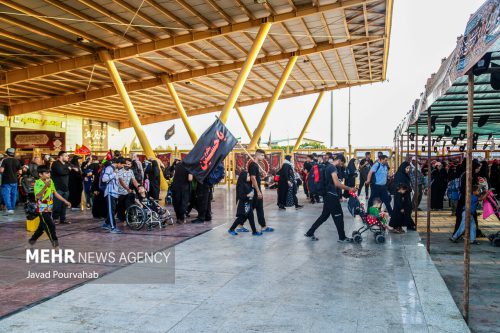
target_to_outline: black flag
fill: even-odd
[[[175,124],[173,125],[166,131],[165,136],[165,140],[169,140],[175,133]]]
[[[237,139],[233,136],[221,121],[217,119],[201,136],[189,154],[184,158],[182,162],[186,168],[199,182],[203,183],[204,180],[216,166],[220,164],[234,147],[237,143]]]

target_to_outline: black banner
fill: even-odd
[[[204,180],[217,165],[222,162],[237,143],[236,139],[218,118],[202,135],[188,155],[184,158],[182,162],[186,168],[199,182],[203,183]]]

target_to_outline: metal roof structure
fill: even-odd
[[[32,0],[28,2],[20,0],[1,0],[0,8],[0,107],[5,107],[9,116],[41,111],[78,115],[91,118],[118,121],[123,129],[131,125],[111,79],[98,55],[98,50],[107,49],[116,65],[142,124],[146,124],[178,118],[176,108],[162,80],[166,77],[173,82],[189,116],[221,110],[243,64],[260,25],[265,21],[273,24],[236,105],[245,106],[268,101],[289,58],[297,54],[299,58],[280,98],[287,98],[385,80],[387,65],[393,0],[258,0],[66,0]]]
[[[472,69],[480,60],[489,59],[488,68],[474,76],[473,117],[474,122],[473,129],[475,135],[479,135],[478,142],[500,137],[500,91],[494,89],[491,83],[491,77],[494,73],[498,73],[500,68],[500,24],[499,20],[500,0],[488,0],[469,20],[464,35],[457,40],[457,45],[451,55],[443,60],[438,71],[429,78],[424,91],[406,115],[395,131],[395,140],[406,132],[416,134],[416,128],[418,124],[418,134],[435,137],[441,137],[449,142],[454,138],[459,137],[460,132],[467,130],[468,91],[468,84],[467,69]],[[427,116],[430,112],[435,129],[429,133]],[[450,126],[451,135],[445,135],[445,126]],[[481,117],[485,123],[478,124]],[[454,118],[457,123],[452,125]]]

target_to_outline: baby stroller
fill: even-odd
[[[369,230],[374,233],[375,243],[380,244],[385,243],[385,228],[382,222],[382,217],[377,217],[370,215],[365,211],[364,204],[360,202],[358,197],[355,192],[349,192],[350,197],[348,201],[348,207],[349,211],[353,217],[360,216],[363,224],[361,228],[352,232],[352,237],[354,242],[360,244],[363,239],[362,234]]]
[[[498,202],[491,191],[484,200],[483,203],[483,219],[487,219],[492,215],[496,216],[500,222],[500,211]],[[489,235],[488,238],[492,245],[496,247],[500,247],[500,232],[496,232],[496,233]]]
[[[161,207],[156,201],[151,201],[152,206],[147,205],[145,204],[141,207],[140,205],[136,204],[131,205],[127,210],[126,215],[126,222],[129,228],[133,230],[138,230],[142,229],[146,224],[148,228],[147,230],[151,231],[154,227],[159,226],[160,229],[165,227],[167,224],[174,225],[173,219],[168,209]]]

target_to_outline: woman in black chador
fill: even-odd
[[[443,173],[441,172],[442,168],[442,164],[438,161],[431,173],[431,209],[436,209],[440,210],[443,209],[444,194],[446,193],[447,183],[445,179],[443,179]]]
[[[294,166],[291,161],[291,156],[286,154],[285,159],[282,167],[278,173],[279,177],[278,186],[278,205],[279,209],[287,209],[284,207],[289,207],[294,206],[297,208],[302,208],[302,206],[298,204],[297,195],[297,184],[295,178]]]
[[[69,200],[73,209],[78,210],[80,209],[81,202],[83,190],[83,179],[82,172],[79,161],[81,158],[80,156],[74,155],[70,163],[71,170],[70,168],[68,185],[69,191]]]
[[[155,200],[159,200],[160,190],[160,168],[157,160],[153,160],[149,172],[148,178],[150,183],[149,188],[149,196]]]
[[[392,193],[394,194],[394,207],[389,226],[393,228],[398,232],[403,232],[402,226],[406,226],[410,230],[415,230],[415,226],[411,216],[412,212],[411,187],[411,179],[409,175],[411,168],[410,164],[405,161],[399,167],[394,177]]]

